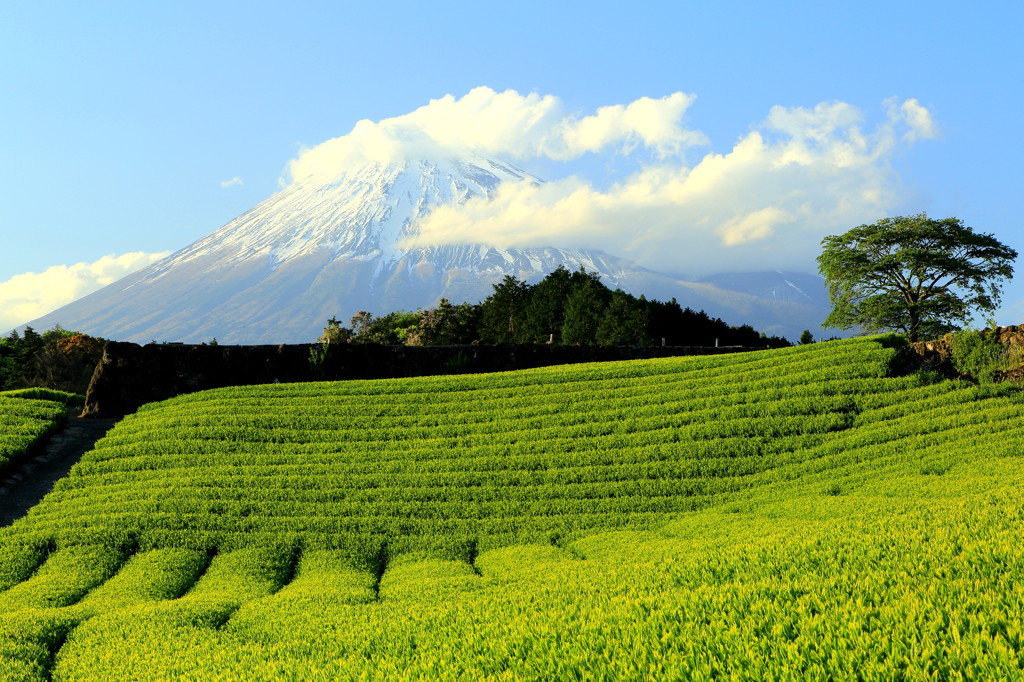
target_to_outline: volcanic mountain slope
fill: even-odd
[[[815,327],[822,318],[821,310],[807,302],[779,300],[724,289],[711,282],[686,282],[642,268],[633,263],[598,251],[551,248],[501,249],[482,244],[402,248],[402,241],[416,233],[416,221],[437,206],[491,195],[503,181],[541,181],[508,163],[480,157],[357,165],[332,178],[312,177],[297,181],[219,229],[157,263],[28,324],[42,330],[57,324],[107,338],[139,342],[158,341],[198,342],[216,338],[223,343],[296,343],[313,341],[329,317],[345,320],[360,309],[382,314],[393,310],[429,307],[445,296],[455,302],[481,300],[492,292],[492,285],[510,274],[524,280],[538,280],[559,266],[598,272],[608,286],[665,300],[675,297],[681,305],[704,310],[735,324],[749,323],[766,332],[795,337],[803,327]]]

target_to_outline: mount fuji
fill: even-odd
[[[359,309],[377,314],[430,307],[443,296],[455,302],[483,300],[506,275],[533,282],[560,266],[597,272],[608,286],[664,300],[675,297],[683,306],[701,309],[732,324],[751,324],[761,331],[795,338],[803,328],[817,329],[827,310],[822,296],[775,296],[778,281],[788,293],[803,292],[789,281],[808,276],[773,273],[690,282],[648,270],[628,261],[599,251],[561,248],[498,248],[485,244],[402,247],[404,240],[417,234],[417,220],[437,206],[490,196],[505,181],[542,182],[509,163],[479,156],[356,165],[331,177],[312,176],[296,181],[234,220],[161,261],[27,324],[39,330],[58,325],[105,338],[137,342],[160,341],[200,342],[215,338],[223,344],[306,343],[315,340],[329,317],[346,320]],[[730,280],[742,285],[729,289]]]

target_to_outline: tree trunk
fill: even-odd
[[[920,323],[920,315],[916,304],[910,304],[908,311],[909,322],[908,327],[908,340],[911,344],[918,341]]]

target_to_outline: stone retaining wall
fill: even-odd
[[[958,374],[951,364],[951,356],[952,334],[947,334],[938,339],[907,344],[908,351],[921,368],[936,370],[944,373],[952,377]],[[1024,352],[1024,324],[981,330],[982,335],[988,337],[994,337],[996,341],[1012,349]],[[1024,377],[1024,367],[1018,367],[997,374],[996,380],[1018,380]]]

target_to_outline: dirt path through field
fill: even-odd
[[[56,481],[65,476],[71,468],[87,450],[112,427],[117,420],[71,417],[64,430],[51,436],[43,452],[31,458],[0,479],[0,527],[6,526],[25,515],[29,509],[40,501],[53,487]]]

